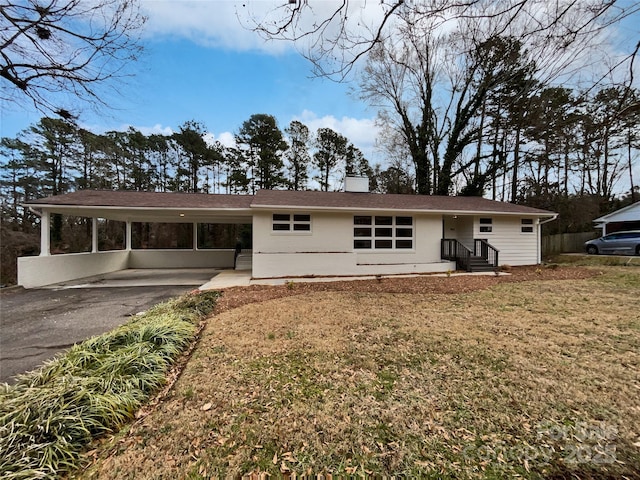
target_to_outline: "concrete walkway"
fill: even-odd
[[[200,290],[213,290],[234,287],[257,285],[283,285],[289,282],[298,283],[312,283],[362,280],[371,280],[379,278],[410,278],[424,276],[419,274],[395,275],[387,275],[377,276],[373,275],[361,276],[316,277],[293,277],[289,278],[251,279],[251,271],[245,270],[238,271],[234,270],[223,270],[208,282],[199,287]],[[465,275],[486,276],[495,276],[495,272],[481,272],[473,273],[459,272],[448,275],[447,273],[429,274],[429,276],[436,277],[459,276]],[[509,273],[499,272],[498,275],[510,275]]]
[[[214,290],[235,287],[244,287],[254,285],[283,285],[290,282],[297,283],[308,283],[369,280],[380,278],[407,278],[423,276],[419,274],[393,275],[336,276],[332,277],[302,277],[253,279],[251,270],[216,269],[206,268],[186,268],[182,269],[129,269],[52,285],[43,288],[56,290],[124,287],[173,286],[189,286],[203,290]],[[486,272],[470,273],[461,272],[449,274],[452,276],[465,275],[481,275],[494,276],[495,272]],[[435,277],[447,277],[448,273],[428,274]],[[509,275],[501,271],[499,275]]]
[[[217,275],[199,287],[200,290],[212,290],[232,287],[241,286],[247,286],[251,285],[251,270],[229,270],[221,270]]]

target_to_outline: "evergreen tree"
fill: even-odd
[[[236,143],[243,152],[245,157],[252,172],[252,192],[259,188],[268,189],[273,189],[286,186],[287,182],[283,171],[284,165],[282,157],[288,146],[284,140],[282,132],[278,127],[275,117],[265,114],[253,114],[242,126],[236,136]]]
[[[205,183],[203,179],[202,170],[214,160],[215,153],[205,140],[206,129],[203,124],[192,120],[185,122],[173,136],[176,143],[179,157],[174,185],[176,189],[180,191],[195,192],[206,191]]]
[[[316,151],[313,156],[314,166],[319,169],[320,173],[316,178],[319,182],[322,191],[328,191],[331,184],[331,176],[339,165],[344,165],[346,162],[348,140],[340,134],[329,128],[319,128],[316,135]]]
[[[311,158],[309,153],[310,139],[310,133],[308,127],[302,123],[294,120],[285,131],[289,138],[289,148],[286,155],[289,163],[288,167],[289,175],[289,188],[293,190],[305,190],[308,179],[308,167],[311,162]]]

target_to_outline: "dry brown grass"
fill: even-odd
[[[443,478],[529,477],[584,478],[637,478],[640,465],[640,271],[632,268],[609,268],[603,272],[572,269],[516,271],[511,281],[490,277],[429,278],[311,287],[246,289],[244,300],[237,290],[226,291],[220,314],[211,318],[179,381],[153,412],[121,434],[106,440],[89,454],[95,463],[79,476],[90,478],[185,478],[234,477],[261,472],[275,474],[404,475]],[[248,299],[271,299],[234,308]],[[453,290],[467,293],[441,294]]]

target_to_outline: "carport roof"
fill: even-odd
[[[617,222],[623,222],[640,221],[640,201],[639,201],[608,214],[593,220],[594,223],[599,224]]]
[[[253,196],[249,195],[204,194],[198,193],[154,192],[92,190],[82,190],[71,193],[49,197],[25,203],[25,206],[50,212],[83,217],[102,218],[121,221],[173,223],[251,223],[252,219],[250,206]]]
[[[209,194],[199,193],[164,192],[122,191],[100,190],[80,190],[68,194],[53,196],[27,202],[26,206],[82,206],[95,207],[99,206],[116,207],[162,208],[190,209],[203,208],[250,208],[253,197],[252,195]]]

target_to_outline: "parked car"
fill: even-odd
[[[592,240],[586,242],[585,247],[588,254],[613,254],[640,255],[640,230],[635,231],[627,231],[617,232]]]

